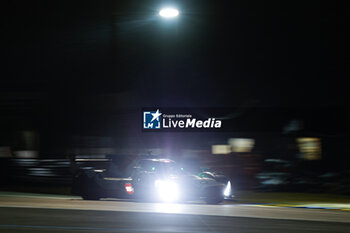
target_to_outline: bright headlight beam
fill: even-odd
[[[177,9],[173,8],[164,8],[160,10],[159,13],[160,16],[166,18],[173,18],[178,16],[179,15],[179,11]]]
[[[231,194],[231,183],[229,180],[224,191],[224,195],[225,197],[229,197]]]

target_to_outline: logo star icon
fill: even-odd
[[[159,112],[159,109],[156,109],[158,110],[154,113],[151,113],[151,114],[153,117],[151,121],[152,123],[156,118],[158,122],[159,120],[159,116],[160,116],[163,114]]]

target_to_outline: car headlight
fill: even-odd
[[[161,201],[170,202],[172,202],[178,200],[179,196],[179,192],[178,185],[174,182],[166,180],[156,180],[155,183],[155,187],[157,191],[158,196]]]
[[[226,186],[224,190],[224,193],[223,193],[225,197],[230,197],[232,193],[231,187],[231,183],[232,182],[228,181]]]

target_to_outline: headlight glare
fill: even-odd
[[[156,180],[155,182],[155,186],[157,193],[157,194],[161,201],[168,202],[172,202],[178,200],[179,196],[179,191],[178,186],[175,182],[166,180]]]

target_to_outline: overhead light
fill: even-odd
[[[173,8],[164,8],[160,10],[159,13],[160,16],[166,18],[173,18],[178,16],[179,15],[179,11],[177,9]]]

